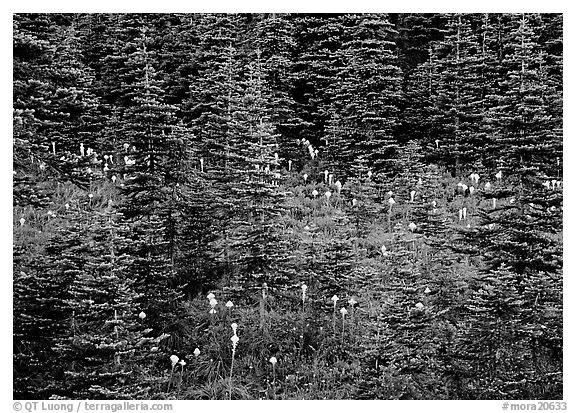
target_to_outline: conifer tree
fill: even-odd
[[[41,181],[48,181],[55,176],[84,186],[88,183],[90,162],[88,158],[79,158],[79,145],[83,137],[91,136],[85,143],[87,147],[93,143],[98,131],[97,101],[90,90],[92,75],[79,59],[79,47],[74,25],[65,18],[61,21],[58,16],[38,15],[17,15],[15,19],[14,54],[14,172],[14,201],[21,206],[31,204],[37,206],[45,205],[46,198],[50,193],[46,186],[35,185],[34,180],[41,176]]]
[[[142,308],[149,313],[151,321],[158,322],[168,317],[166,310],[176,305],[177,294],[173,284],[176,231],[173,223],[176,212],[173,200],[177,193],[181,174],[177,171],[181,166],[183,154],[181,149],[183,141],[179,133],[174,115],[174,108],[161,102],[163,91],[158,87],[152,60],[147,52],[147,38],[144,32],[139,39],[140,47],[128,60],[129,68],[135,73],[131,76],[138,80],[132,85],[131,104],[126,110],[121,133],[123,141],[128,142],[129,151],[124,154],[134,165],[127,164],[123,167],[127,177],[122,193],[126,197],[120,208],[125,218],[131,222],[133,241],[131,255],[135,258],[132,267],[132,277],[142,298],[139,302]]]
[[[283,286],[292,275],[286,267],[286,248],[288,241],[282,234],[278,218],[283,212],[286,193],[280,188],[282,178],[277,157],[278,145],[278,136],[271,123],[270,91],[266,85],[264,68],[259,50],[256,50],[252,63],[247,66],[246,80],[241,83],[242,89],[238,98],[233,100],[236,105],[232,113],[230,126],[237,141],[230,151],[230,167],[235,173],[233,185],[230,190],[234,195],[237,216],[233,218],[232,247],[235,253],[234,262],[239,272],[237,279],[240,284],[265,283],[270,286]]]
[[[121,214],[114,213],[112,207],[92,218],[83,218],[82,233],[65,235],[82,238],[74,240],[85,248],[73,279],[67,289],[67,299],[63,302],[70,322],[65,335],[58,339],[54,348],[65,367],[58,395],[75,398],[121,399],[133,395],[136,388],[142,384],[141,377],[144,363],[149,364],[150,349],[164,337],[147,328],[146,314],[139,319],[139,308],[135,307],[139,299],[134,286],[135,281],[129,278],[132,260],[129,254],[129,226],[120,224]]]
[[[337,75],[339,89],[333,92],[334,97],[331,111],[338,115],[338,123],[331,128],[330,133],[350,133],[340,138],[334,137],[333,142],[341,147],[331,146],[332,156],[336,163],[351,166],[355,157],[365,157],[372,166],[374,173],[393,173],[392,160],[396,152],[396,145],[393,134],[397,125],[397,106],[399,102],[401,81],[400,72],[396,62],[395,45],[392,37],[395,31],[385,15],[350,15],[342,17],[343,32],[342,36],[343,42],[338,55],[343,64]]]

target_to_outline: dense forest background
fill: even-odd
[[[13,141],[14,397],[30,399],[286,398],[423,399],[562,399],[562,15],[556,14],[122,14],[16,14],[13,18]]]

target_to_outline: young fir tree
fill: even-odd
[[[68,297],[64,302],[70,324],[66,335],[60,338],[54,348],[59,357],[66,366],[59,395],[74,398],[122,399],[129,397],[135,398],[137,392],[147,394],[146,384],[142,379],[151,366],[151,348],[166,336],[154,335],[153,329],[147,329],[148,319],[139,317],[140,310],[137,306],[140,296],[135,290],[134,280],[129,278],[132,259],[127,253],[130,249],[130,226],[120,223],[122,216],[109,207],[103,213],[79,218],[83,220],[82,233],[63,234],[67,237],[81,237],[77,242],[84,246],[83,260],[67,289]]]
[[[376,174],[392,174],[393,169],[391,160],[396,153],[396,143],[393,135],[397,124],[397,110],[400,96],[401,76],[396,59],[395,44],[393,40],[394,30],[386,15],[346,15],[341,17],[343,28],[343,42],[338,55],[342,63],[334,88],[331,111],[338,116],[334,118],[335,123],[330,128],[328,138],[334,143],[327,149],[334,162],[349,171],[356,157],[366,158]],[[343,133],[348,135],[338,136]]]
[[[26,255],[22,256],[23,248],[15,248],[14,307],[14,364],[15,396],[30,398],[49,398],[55,394],[60,394],[66,361],[59,357],[56,349],[57,343],[68,335],[71,320],[66,301],[69,297],[68,288],[79,273],[87,258],[88,247],[82,243],[81,237],[84,221],[75,218],[70,223],[62,222],[62,228],[52,236],[48,235],[42,246],[34,248],[34,239],[28,241],[31,245]]]
[[[90,90],[92,74],[79,60],[79,48],[73,25],[68,19],[45,15],[14,15],[14,145],[14,202],[22,207],[31,204],[37,206],[45,205],[49,191],[49,181],[56,177],[61,180],[69,180],[81,185],[87,185],[89,161],[87,157],[79,159],[79,143],[83,136],[96,134],[98,120],[96,109],[97,102]],[[95,140],[92,136],[86,143],[86,147],[90,146]]]
[[[495,386],[487,382],[477,385],[479,393],[474,397],[492,397],[499,392],[506,394],[511,398],[522,398],[529,394],[540,394],[544,397],[559,397],[559,381],[562,355],[560,337],[562,328],[559,316],[561,312],[561,247],[559,240],[561,197],[559,189],[549,189],[542,185],[541,177],[511,177],[507,180],[514,189],[510,201],[495,209],[491,207],[481,212],[481,226],[466,235],[466,241],[475,247],[482,256],[484,265],[483,274],[476,283],[484,282],[482,289],[504,298],[508,304],[494,308],[494,303],[483,300],[476,293],[471,296],[467,317],[473,321],[474,328],[466,330],[462,335],[463,343],[476,343],[483,338],[481,334],[494,331],[492,322],[488,323],[483,315],[496,312],[500,328],[506,331],[506,337],[488,335],[491,347],[496,353],[491,363],[481,368],[480,377],[497,377]],[[473,351],[465,345],[462,358],[468,359]]]
[[[325,138],[324,129],[331,115],[331,109],[330,105],[334,96],[329,88],[342,64],[339,52],[342,42],[341,37],[343,33],[342,17],[338,15],[294,15],[294,37],[296,45],[295,53],[296,57],[290,79],[294,86],[292,90],[292,98],[296,105],[296,115],[304,121],[299,131],[299,138],[308,139],[317,149]]]
[[[136,82],[132,84],[131,105],[126,109],[120,132],[123,141],[128,143],[129,151],[124,154],[134,165],[127,164],[123,167],[126,178],[122,192],[125,198],[119,210],[131,224],[133,240],[131,254],[134,259],[131,276],[142,298],[138,302],[141,308],[149,314],[153,326],[167,325],[166,321],[171,318],[170,310],[175,308],[178,294],[173,283],[176,233],[174,223],[177,213],[173,199],[177,196],[179,181],[182,176],[178,170],[181,166],[183,154],[181,149],[183,142],[176,124],[173,107],[162,103],[163,92],[158,86],[152,59],[147,52],[147,38],[144,32],[138,40],[139,46],[138,50],[130,56],[127,64]]]
[[[512,17],[506,26],[508,34],[506,38],[502,64],[505,71],[499,94],[495,96],[493,108],[496,133],[496,145],[503,163],[497,166],[508,168],[511,173],[519,173],[525,165],[540,164],[552,165],[560,153],[561,130],[558,106],[554,102],[559,90],[555,81],[549,82],[545,51],[537,42],[536,28],[541,24],[537,16],[521,15]]]
[[[195,171],[194,180],[202,184],[190,206],[198,211],[202,211],[207,220],[215,224],[208,227],[189,228],[197,233],[211,228],[215,231],[204,231],[204,236],[214,242],[204,245],[205,250],[200,255],[215,256],[214,271],[229,275],[231,270],[230,241],[231,221],[235,212],[234,199],[230,189],[234,181],[240,179],[232,163],[232,149],[234,142],[231,126],[234,107],[239,97],[241,64],[236,61],[240,59],[236,45],[240,22],[237,15],[209,15],[200,15],[198,23],[199,46],[195,57],[197,73],[193,73],[190,82],[190,98],[182,104],[186,115],[185,122],[190,122],[192,131],[189,147],[192,154],[191,163]]]
[[[233,284],[251,286],[265,283],[271,287],[283,288],[293,276],[292,272],[286,264],[288,257],[288,233],[284,233],[278,218],[283,213],[286,194],[280,185],[282,177],[279,167],[277,134],[270,120],[272,111],[269,98],[270,90],[266,87],[264,69],[259,51],[257,49],[252,62],[247,68],[245,81],[241,83],[242,87],[241,94],[235,99],[230,124],[232,135],[236,137],[229,154],[229,167],[234,173],[229,190],[237,213],[233,220],[232,241],[231,246],[234,253],[233,261],[237,272]]]
[[[283,165],[287,168],[287,160],[291,160],[294,168],[298,168],[300,163],[299,150],[297,141],[301,136],[301,129],[308,127],[301,118],[297,116],[297,108],[292,97],[293,87],[291,79],[295,64],[294,59],[296,45],[294,37],[294,26],[293,19],[290,15],[272,13],[257,20],[255,26],[251,31],[251,35],[254,39],[252,48],[260,50],[266,86],[269,90],[270,122],[275,126],[278,133],[279,153]]]
[[[436,137],[438,141],[437,148],[442,160],[451,167],[454,175],[462,175],[462,166],[473,162],[482,157],[484,147],[487,143],[487,135],[480,127],[485,116],[486,106],[484,102],[485,96],[489,91],[490,84],[488,68],[494,56],[486,46],[488,26],[484,25],[480,30],[473,27],[479,23],[475,16],[459,15],[450,16],[446,37],[435,45],[435,53],[440,56],[438,71],[440,76],[436,96],[436,113],[434,122],[439,133]]]

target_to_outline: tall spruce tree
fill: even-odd
[[[132,91],[130,105],[126,109],[120,134],[129,149],[124,153],[126,160],[124,171],[126,178],[122,192],[125,198],[119,209],[131,224],[133,240],[131,255],[135,258],[131,269],[137,292],[141,294],[140,307],[150,314],[150,319],[156,327],[172,317],[168,311],[175,308],[178,295],[174,283],[174,265],[176,232],[174,222],[177,213],[174,203],[181,175],[178,170],[181,166],[183,140],[174,115],[174,108],[162,102],[163,91],[159,88],[153,66],[154,61],[147,51],[147,37],[144,31],[138,39],[139,47],[130,57],[127,63],[135,81],[131,86]]]

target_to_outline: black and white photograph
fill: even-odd
[[[170,410],[169,401],[226,400],[437,400],[500,401],[492,411],[530,410],[528,400],[539,410],[566,410],[564,343],[563,232],[564,152],[564,13],[524,12],[325,12],[247,12],[157,13],[21,12],[12,14],[12,400],[44,401],[42,406],[14,401],[13,411],[93,411],[110,409],[96,401],[152,401],[149,410]]]

